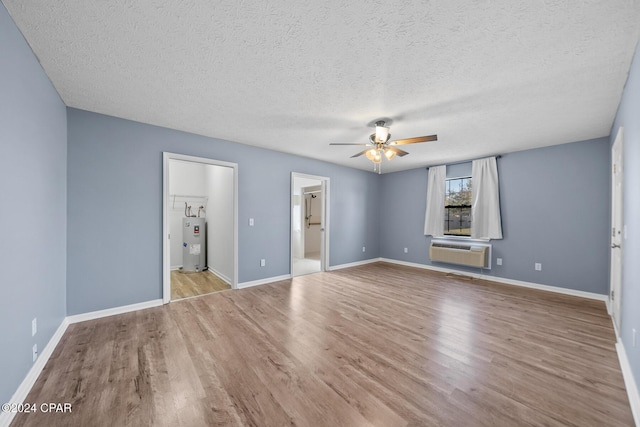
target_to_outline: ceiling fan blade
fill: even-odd
[[[406,155],[410,153],[400,149],[393,146],[388,146],[385,148],[397,153],[395,154],[401,157]]]
[[[352,146],[366,146],[371,144],[365,143],[331,143],[328,145],[335,145]]]
[[[370,150],[370,148],[366,149],[350,157],[353,158],[358,157],[366,153],[366,152]]]
[[[433,141],[437,141],[437,135],[429,135],[431,136],[412,137],[414,138],[401,139],[389,142],[389,145],[403,145],[417,143]]]

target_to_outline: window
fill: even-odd
[[[471,214],[472,192],[472,181],[471,177],[465,177],[461,178],[446,179],[445,190],[444,235],[465,236],[471,236]]]

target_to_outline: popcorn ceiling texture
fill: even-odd
[[[349,159],[360,147],[329,147],[328,142],[367,142],[372,120],[385,116],[394,120],[391,129],[393,139],[438,133],[440,141],[409,146],[410,155],[383,165],[383,171],[394,171],[609,135],[640,30],[640,2],[627,0],[557,1],[326,1],[312,2],[278,1],[127,0],[113,1],[63,0],[3,0],[67,106],[305,156],[368,170],[372,164],[363,158]]]

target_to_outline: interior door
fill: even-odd
[[[610,285],[610,305],[617,332],[620,328],[622,271],[623,228],[623,131],[621,127],[617,135],[612,148],[612,165],[611,169],[612,177],[612,183],[611,216],[612,220],[610,256],[611,260]]]
[[[326,209],[326,181],[322,179],[321,186],[321,208],[320,231],[321,235],[320,242],[320,248],[321,258],[320,256],[321,266],[320,264],[321,271],[326,271],[325,247],[326,243],[326,229],[325,225]]]

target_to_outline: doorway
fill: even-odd
[[[611,208],[611,245],[610,254],[611,260],[610,283],[610,293],[609,297],[611,313],[616,329],[616,335],[620,332],[622,273],[622,258],[624,234],[623,209],[623,128],[620,128],[617,134],[612,147],[611,166],[611,181],[612,185]]]
[[[293,277],[320,272],[327,270],[329,247],[328,241],[329,231],[329,178],[293,172],[291,188],[291,273]]]
[[[163,301],[167,303],[173,300],[186,298],[237,287],[237,164],[171,153],[163,153]]]

